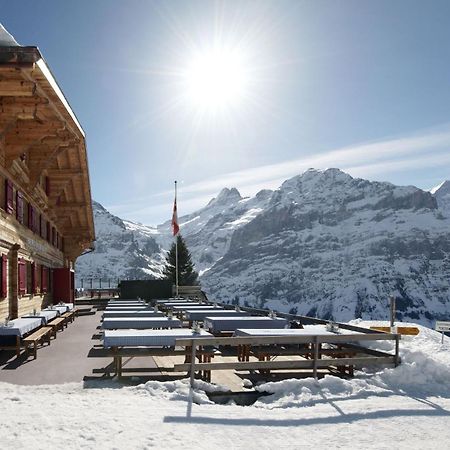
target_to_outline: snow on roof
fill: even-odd
[[[1,47],[21,46],[20,45],[14,38],[4,27],[0,22],[0,47]]]

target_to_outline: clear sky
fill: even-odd
[[[151,225],[170,219],[173,199],[173,180],[179,180],[179,215],[185,214],[205,204],[224,187],[237,187],[243,195],[250,195],[262,188],[277,188],[283,180],[311,168],[339,167],[354,176],[400,184],[412,184],[427,190],[450,176],[450,1],[379,0],[307,1],[196,1],[104,0],[10,1],[0,0],[0,20],[21,45],[38,45],[87,134],[91,182],[93,198],[119,216]]]

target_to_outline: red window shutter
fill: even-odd
[[[1,277],[0,292],[0,297],[5,298],[7,295],[7,270],[8,260],[6,255],[2,255],[1,257],[0,264]]]
[[[47,222],[46,225],[46,238],[48,242],[51,242],[51,231],[50,222]]]
[[[24,295],[26,292],[27,277],[26,270],[26,264],[25,260],[21,259],[19,259],[18,264],[18,286],[19,294]]]
[[[21,192],[17,190],[16,195],[16,219],[21,223],[23,223],[23,196]]]
[[[64,238],[65,237],[61,236],[60,249],[62,251],[64,251]]]
[[[48,277],[48,268],[44,266],[41,266],[41,292],[43,293],[47,293]]]
[[[13,198],[13,182],[7,179],[5,181],[5,211],[10,214],[12,214],[14,209]]]
[[[56,244],[56,231],[55,227],[52,227],[52,238],[51,242],[53,245],[54,247]]]

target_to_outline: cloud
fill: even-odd
[[[444,164],[450,164],[450,130],[446,129],[439,131],[428,131],[404,137],[391,138],[375,142],[363,143],[334,150],[278,163],[224,174],[220,177],[208,178],[195,183],[179,186],[179,196],[183,201],[183,213],[193,211],[203,206],[224,187],[235,187],[244,195],[253,195],[261,189],[276,189],[284,180],[301,173],[310,168],[323,169],[331,167],[337,167],[349,173],[353,176],[384,179],[386,173],[425,168],[440,167]],[[107,207],[112,211],[122,216],[142,218],[146,216],[160,216],[157,211],[171,212],[171,203],[173,199],[173,191],[163,191],[141,199],[137,199],[135,203],[129,203],[125,205],[114,205]],[[152,206],[141,207],[144,202],[148,204],[152,199]]]

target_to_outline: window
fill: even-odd
[[[19,259],[18,264],[18,286],[19,294],[23,296],[26,292],[27,282],[27,278],[26,263],[24,259]]]
[[[26,293],[33,293],[33,270],[34,268],[31,262],[26,262]]]
[[[23,224],[24,220],[23,203],[23,196],[21,192],[20,191],[16,191],[16,218],[19,222],[19,223]]]
[[[49,271],[47,267],[43,266],[41,266],[41,292],[43,293],[47,293],[48,289]]]
[[[35,219],[35,211],[32,205],[30,203],[28,206],[28,228],[33,231],[34,231]]]
[[[35,262],[31,264],[32,270],[32,291],[30,291],[34,294],[39,294],[41,291],[40,286],[41,288],[41,266]]]

